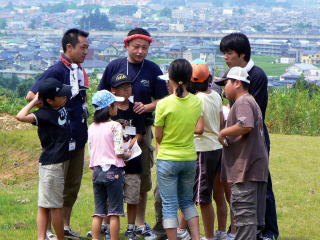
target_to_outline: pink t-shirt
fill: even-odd
[[[92,168],[95,166],[114,165],[117,167],[124,167],[125,165],[124,161],[116,156],[116,154],[123,154],[124,151],[122,147],[123,139],[123,132],[121,124],[117,122],[113,121],[107,121],[109,122],[97,123],[93,123],[89,126],[88,133],[88,144],[90,156],[90,162],[89,167]]]

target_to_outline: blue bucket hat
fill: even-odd
[[[123,97],[119,97],[106,90],[100,90],[93,95],[92,99],[92,103],[95,107],[96,110],[100,110],[109,106],[114,102],[123,102],[125,99]]]

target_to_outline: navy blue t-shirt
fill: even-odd
[[[129,101],[129,106],[127,110],[123,110],[119,109],[116,116],[112,117],[112,120],[119,122],[122,126],[125,131],[125,126],[132,126],[136,128],[136,134],[140,134],[144,135],[146,131],[143,119],[143,116],[138,114],[133,111],[133,108],[134,104],[130,102]],[[126,173],[133,174],[141,174],[142,170],[141,155],[135,158],[134,158],[127,162],[125,168],[124,168]],[[134,137],[136,136],[126,135],[124,130],[124,141],[128,141]]]
[[[158,76],[163,74],[158,65],[146,59],[141,63],[135,64],[128,62],[126,57],[111,61],[107,66],[98,87],[98,90],[106,89],[109,90],[111,89],[111,80],[112,76],[116,74],[121,73],[128,75],[133,81],[133,94],[135,102],[141,102],[144,104],[149,104],[154,100],[163,98],[168,94],[165,81],[159,79]],[[146,113],[143,115],[145,119],[145,124],[148,126],[153,124],[153,118],[152,113]]]
[[[42,152],[40,156],[39,162],[43,165],[55,164],[63,162],[70,159],[69,152],[69,143],[71,138],[71,134],[68,116],[66,109],[63,107],[58,109],[54,109],[49,107],[43,106],[33,113],[36,120],[33,124],[38,126],[38,134],[41,144],[42,148]]]
[[[88,136],[87,129],[87,123],[83,113],[83,105],[85,102],[86,94],[86,90],[80,90],[78,95],[73,98],[68,100],[65,106],[70,120],[71,132],[72,139],[74,139],[76,143],[76,149],[83,149],[87,141]],[[70,85],[70,69],[64,65],[61,61],[60,61],[55,64],[47,69],[33,85],[30,90],[35,93],[38,92],[39,84],[45,79],[51,77],[55,78],[63,83],[63,84]]]

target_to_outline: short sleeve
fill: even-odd
[[[122,146],[123,144],[123,130],[121,124],[117,122],[115,122],[115,124],[113,126],[113,133],[114,137],[113,138],[114,144],[114,148],[115,154],[123,154],[124,152],[124,150]]]
[[[163,101],[161,99],[157,104],[155,112],[155,117],[154,126],[156,126],[160,127],[164,126],[165,118],[166,117],[165,114],[164,109],[165,109],[163,105]]]
[[[31,113],[33,114],[35,118],[35,122],[33,124],[39,127],[43,127],[47,125],[48,121],[47,118],[48,120],[48,113],[44,111],[44,110],[40,108],[40,109],[37,110]]]
[[[159,76],[163,74],[160,68],[156,65],[154,71],[155,78],[153,82],[152,97],[155,99],[161,99],[164,97],[168,95],[168,89],[167,91],[166,81],[162,80],[157,76]]]
[[[243,127],[252,128],[254,128],[254,116],[251,105],[246,103],[242,103],[237,106],[236,115],[237,122]]]
[[[112,67],[112,63],[111,63],[107,65],[104,72],[102,77],[98,86],[98,91],[101,90],[105,90],[103,89],[109,90],[111,89],[110,80],[111,82],[112,73],[111,69]]]

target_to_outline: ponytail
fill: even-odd
[[[175,92],[176,92],[176,96],[181,98],[183,95],[184,89],[183,85],[188,85],[190,81],[192,74],[192,67],[190,63],[185,59],[176,59],[170,64],[168,72],[169,72],[169,78],[171,79],[178,84],[178,86]]]

